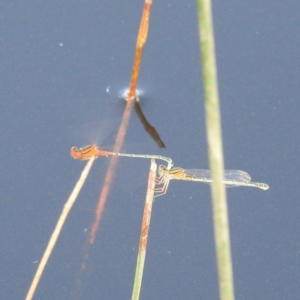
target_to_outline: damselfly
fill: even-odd
[[[71,155],[74,159],[83,160],[87,160],[91,158],[91,157],[106,156],[115,156],[128,157],[137,158],[158,159],[167,162],[167,167],[163,167],[167,170],[169,170],[172,168],[173,164],[172,159],[170,158],[158,155],[138,154],[130,154],[124,153],[110,152],[101,150],[94,144],[82,148],[72,147],[70,151]]]
[[[155,197],[163,195],[167,192],[168,187],[170,179],[180,180],[195,181],[207,183],[212,183],[211,173],[209,170],[195,169],[185,169],[176,167],[169,169],[162,165],[160,165],[158,170],[159,176],[156,181],[157,184],[162,184],[162,187],[156,189]],[[269,185],[265,184],[266,183],[251,182],[251,177],[247,172],[239,170],[224,170],[224,182],[227,187],[233,187],[246,186],[259,188],[265,190],[269,189]]]

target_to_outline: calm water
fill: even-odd
[[[103,134],[108,137],[102,142],[112,146],[125,105],[118,97],[120,91],[128,86],[143,1],[116,4],[112,1],[75,1],[71,3],[55,1],[50,4],[28,0],[25,4],[7,3],[1,5],[0,19],[2,31],[0,42],[1,79],[0,88],[2,108],[0,112],[2,150],[0,227],[1,279],[0,299],[23,299],[63,206],[85,163],[72,160],[69,155],[69,147],[90,144]],[[228,189],[228,195],[236,295],[236,299],[297,299],[299,292],[299,192],[299,93],[299,2],[277,3],[266,1],[224,3],[214,1],[214,14],[226,169],[247,170],[254,181],[269,183],[269,191],[247,188]],[[125,141],[127,152],[159,154],[172,157],[176,165],[185,168],[208,168],[200,68],[198,33],[194,1],[154,1],[149,34],[144,53],[139,86],[145,92],[140,106],[150,123],[156,127],[168,148],[160,150],[145,132],[134,111]],[[218,299],[217,284],[209,186],[194,182],[171,181],[168,193],[155,202],[152,219],[141,299]],[[83,276],[78,299],[130,299],[134,273],[149,161],[123,158],[119,160],[115,178],[95,243],[90,252],[88,272]],[[86,185],[68,219],[40,283],[35,299],[72,299],[88,232],[93,221],[95,208],[108,164],[108,158],[97,159]]]

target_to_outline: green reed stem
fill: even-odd
[[[213,181],[212,186],[213,212],[214,228],[218,270],[220,299],[225,300],[234,300],[234,292],[232,266],[230,248],[230,240],[226,196],[225,186],[223,182],[224,166],[220,114],[217,78],[217,74],[215,52],[212,15],[210,0],[197,0],[198,8],[198,16],[203,78],[205,104],[206,124],[210,168],[212,172]]]
[[[147,243],[151,217],[152,208],[154,196],[154,192],[156,175],[157,165],[154,159],[152,159],[150,168],[146,198],[142,223],[140,239],[139,246],[139,250],[137,260],[136,271],[135,276],[132,296],[132,300],[138,300],[139,298],[141,287],[144,267],[146,254]]]

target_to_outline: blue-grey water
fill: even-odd
[[[85,163],[71,159],[69,152],[71,146],[83,146],[96,141],[109,146],[113,144],[125,105],[118,97],[121,90],[128,87],[143,1],[66,1],[38,2],[30,0],[23,3],[12,1],[0,3],[0,74],[1,190],[0,226],[1,238],[0,299],[23,299],[60,213]],[[251,174],[253,180],[270,184],[269,191],[243,187],[227,190],[236,299],[281,299],[290,300],[299,299],[300,289],[299,282],[300,168],[299,164],[300,120],[299,1],[276,2],[272,1],[214,1],[213,5],[225,159],[225,168],[245,170]],[[75,299],[74,292],[78,299],[130,299],[131,295],[149,165],[148,160],[120,159],[96,240],[90,252],[87,271],[83,274],[80,288],[76,287],[85,242],[93,220],[96,205],[108,164],[107,157],[96,161],[85,186],[72,210],[44,273],[34,299]],[[185,168],[208,168],[196,8],[195,1],[154,1],[148,38],[144,51],[139,86],[144,92],[141,106],[150,123],[156,127],[167,148],[160,150],[147,134],[133,110],[123,151],[171,156],[176,165]],[[141,295],[141,299],[218,299],[217,279],[209,186],[194,182],[172,181],[167,194],[157,199],[154,205]],[[96,137],[106,132],[107,138],[99,142]]]

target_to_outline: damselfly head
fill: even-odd
[[[158,170],[159,175],[163,175],[166,170],[167,170],[165,166],[163,165],[159,165]]]
[[[73,157],[75,159],[81,159],[82,155],[82,152],[77,147],[73,146],[70,150],[70,154],[72,158]]]

